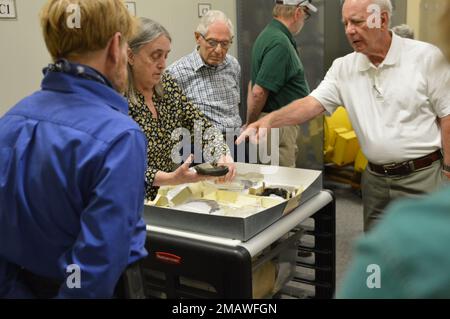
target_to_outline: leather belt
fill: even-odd
[[[378,165],[369,163],[370,170],[378,174],[388,176],[405,176],[410,174],[418,170],[431,166],[434,162],[442,159],[441,149],[426,156],[413,160],[407,161],[400,163],[396,163],[384,165]]]

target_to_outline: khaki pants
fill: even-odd
[[[300,133],[300,126],[290,126],[288,127],[284,127],[279,129],[278,157],[279,157],[278,163],[272,159],[272,160],[268,162],[259,158],[260,150],[258,147],[258,163],[262,164],[271,165],[275,165],[285,167],[296,168],[296,163],[297,155],[298,151],[297,140]],[[272,152],[271,144],[272,140],[271,132],[270,129],[267,133],[267,155],[274,157],[277,152]],[[262,113],[259,118],[264,117],[268,113]]]
[[[432,192],[443,187],[447,180],[442,171],[442,165],[441,161],[436,161],[431,166],[415,172],[407,176],[399,177],[386,177],[372,172],[368,167],[363,174],[362,179],[362,191],[364,210],[364,231],[366,232],[373,228],[382,218],[383,213],[391,202],[403,197],[414,198],[419,198],[430,192]]]

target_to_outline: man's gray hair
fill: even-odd
[[[205,36],[208,32],[209,27],[214,23],[217,22],[221,22],[225,23],[228,27],[232,38],[234,37],[234,30],[233,25],[231,21],[222,11],[216,10],[209,10],[200,20],[199,24],[196,30],[196,32],[201,34]]]
[[[374,4],[380,7],[381,11],[381,12],[385,11],[388,13],[389,21],[389,28],[390,26],[393,14],[393,5],[391,0],[372,0],[372,4]],[[341,5],[343,5],[344,4],[346,0],[341,0]]]
[[[172,41],[171,37],[168,31],[159,23],[153,20],[146,18],[141,17],[139,20],[139,25],[137,33],[135,37],[129,41],[128,45],[134,55],[138,54],[141,48],[149,43],[153,42],[161,36],[164,36],[170,40],[168,41]],[[127,96],[133,103],[137,103],[137,95],[133,73],[132,67],[128,63],[128,87]],[[161,84],[155,85],[155,92],[158,96],[162,96],[164,92]]]

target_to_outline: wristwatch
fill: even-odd
[[[443,170],[446,172],[450,173],[450,165],[444,164],[443,165]]]

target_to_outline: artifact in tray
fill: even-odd
[[[251,185],[246,185],[252,187],[245,189],[241,187],[236,191],[236,185],[232,186],[230,191],[225,188],[226,184],[218,184],[208,181],[171,187],[169,186],[161,187],[157,197],[150,205],[161,207],[172,208],[178,210],[204,214],[233,217],[240,217],[245,218],[277,205],[285,201],[286,198],[278,196],[261,196],[266,186],[258,177]],[[300,195],[302,188],[286,187],[285,193]]]
[[[193,167],[199,175],[218,177],[220,177],[225,176],[229,171],[228,167],[224,166],[214,166],[209,163],[205,163]]]

